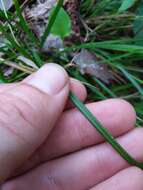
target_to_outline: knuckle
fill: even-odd
[[[17,100],[19,99],[11,96],[4,96],[3,99],[5,102],[4,104],[3,101],[0,101],[1,106],[0,111],[0,119],[6,121],[14,123],[15,120],[24,119],[25,121],[25,116],[26,110],[32,109],[30,107],[30,105],[25,102],[21,100]]]
[[[36,128],[35,126],[36,122],[32,122],[31,117],[30,111],[27,110],[31,110],[30,105],[23,101],[19,99],[19,101],[16,97],[4,95],[1,99],[0,102],[1,107],[0,108],[0,126],[1,130],[5,130],[9,133],[14,137],[25,143],[29,143],[29,140],[25,134],[30,133],[36,133],[35,128]],[[33,121],[35,121],[34,119]]]

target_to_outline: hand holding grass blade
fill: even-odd
[[[138,167],[142,169],[143,169],[143,163],[136,161],[133,157],[129,155],[126,151],[115,139],[107,130],[108,129],[105,129],[95,117],[85,106],[71,91],[70,94],[70,98],[73,103],[77,108],[87,119],[97,130],[105,139],[122,157],[123,158],[130,164]]]
[[[128,154],[122,147],[114,138],[107,130],[108,129],[105,129],[95,117],[84,105],[71,91],[69,95],[69,96],[71,100],[73,103],[77,108],[88,120],[97,130],[105,139],[122,157],[123,158],[129,163],[129,164],[134,165],[142,169],[143,169],[143,163],[141,163],[137,161]],[[51,17],[43,35],[41,39],[41,43],[40,45],[42,48],[46,39],[50,33],[50,32],[58,14],[60,9],[62,6],[64,1],[63,0],[59,0],[55,9],[52,16]],[[82,48],[82,44],[81,46],[78,48]],[[87,48],[88,45],[83,48]],[[109,45],[110,46],[111,46],[110,42]]]

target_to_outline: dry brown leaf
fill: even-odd
[[[82,49],[80,53],[79,53],[73,58],[73,62],[78,66],[81,73],[83,74],[87,74],[91,76],[94,76],[101,80],[105,83],[109,83],[111,79],[112,80],[114,78],[111,71],[108,69],[107,65],[99,63],[98,59],[97,58],[94,54],[89,51],[85,49]]]

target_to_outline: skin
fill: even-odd
[[[116,153],[109,144],[107,144],[104,140],[82,115],[79,111],[76,110],[68,99],[69,90],[72,90],[79,97],[81,101],[85,101],[86,97],[86,92],[85,88],[79,81],[69,78],[64,69],[55,64],[48,64],[43,67],[37,72],[33,74],[20,83],[10,84],[0,86],[0,165],[1,168],[0,173],[1,190],[46,190],[44,189],[53,190],[109,190],[120,190],[124,189],[129,190],[143,190],[143,171],[138,168],[131,166]],[[143,151],[142,153],[143,143],[142,139],[143,128],[134,129],[136,117],[134,109],[128,102],[120,99],[110,99],[105,101],[89,103],[86,105],[89,109],[98,119],[117,139],[122,146],[136,159],[143,161]]]

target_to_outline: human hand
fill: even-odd
[[[60,66],[49,64],[42,68],[36,73],[30,76],[20,83],[7,85],[1,85],[0,90],[0,169],[0,181],[2,182],[9,178],[1,187],[2,190],[42,190],[46,189],[51,190],[105,190],[143,190],[143,171],[137,168],[129,166],[127,162],[120,157],[104,140],[82,115],[81,113],[72,107],[71,103],[67,101],[69,89],[75,92],[78,97],[83,101],[86,97],[86,93],[85,89],[78,81],[69,79],[65,71]],[[138,160],[143,160],[143,155],[142,151],[143,143],[142,136],[143,128],[134,129],[135,119],[135,114],[134,110],[130,104],[122,100],[116,99],[108,99],[110,100],[87,104],[87,106],[98,119],[118,140],[123,147]]]

